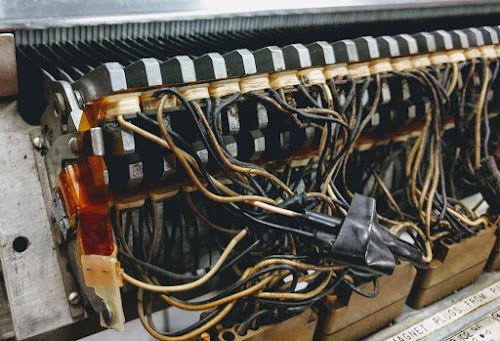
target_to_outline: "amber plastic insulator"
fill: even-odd
[[[87,131],[94,126],[95,113],[87,106],[80,125],[78,135],[78,224],[77,237],[82,248],[83,254],[88,255],[101,255],[108,256],[112,254],[115,247],[111,224],[109,216],[110,198],[108,193],[107,182],[105,177],[106,171],[106,167],[103,158],[99,156],[89,155],[88,151],[84,146],[84,137]]]
[[[145,99],[150,101],[149,106],[158,100],[152,97],[153,92],[144,93],[138,92],[133,92],[131,93],[125,93],[108,96],[98,99],[86,105],[79,126],[79,131],[85,131],[97,126],[100,122],[108,120],[119,115],[123,115],[134,114],[142,111],[140,99],[141,95]]]
[[[76,223],[78,215],[79,205],[79,192],[78,179],[79,175],[78,169],[78,165],[70,165],[62,170],[58,178],[57,189],[58,194],[60,198],[64,209],[66,213],[71,227],[76,227]]]
[[[81,179],[80,165],[71,165],[63,169],[59,176],[57,190],[69,220],[69,226],[77,228],[77,235],[84,254],[107,255],[111,255],[114,249],[114,243],[111,226],[109,219],[109,208],[108,201],[101,200],[108,197],[101,197],[97,201],[89,196],[85,186]],[[94,198],[99,197],[96,192],[93,192]]]

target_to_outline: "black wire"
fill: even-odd
[[[203,300],[194,302],[192,301],[185,301],[175,297],[171,297],[171,299],[179,303],[186,305],[194,306],[199,305],[211,303],[224,298],[237,292],[242,287],[258,279],[262,276],[268,273],[277,271],[281,271],[286,270],[291,272],[292,276],[298,277],[298,272],[296,268],[290,265],[284,264],[267,267],[258,271],[247,277],[234,283],[220,292],[220,293],[208,299]]]
[[[488,84],[487,89],[485,101],[483,108],[484,117],[485,125],[485,135],[483,145],[485,156],[489,156],[489,142],[491,133],[489,121],[488,104],[488,100],[487,98],[490,91],[495,81],[499,71],[500,62],[496,59],[496,65]]]
[[[268,299],[250,297],[247,299],[253,300],[265,304],[273,306],[286,307],[294,307],[307,306],[311,305],[320,300],[327,295],[339,285],[343,281],[339,280],[346,274],[343,274],[342,276],[328,286],[320,293],[314,297],[305,300],[299,301],[291,301],[281,300],[279,301]]]
[[[366,292],[360,289],[352,283],[349,281],[344,278],[346,277],[342,277],[342,281],[353,291],[358,294],[364,297],[371,298],[372,298],[376,297],[379,293],[380,286],[377,277],[372,280],[374,287],[373,291],[369,293]]]
[[[347,77],[346,81],[351,83],[349,91],[347,96],[346,96],[344,104],[340,107],[339,112],[341,115],[346,113],[347,108],[351,105],[355,95],[356,95],[356,84],[353,78],[349,77]]]
[[[172,337],[181,336],[189,333],[195,330],[204,325],[215,318],[225,307],[226,306],[221,306],[217,308],[208,313],[205,317],[202,318],[198,321],[191,325],[183,329],[176,331],[171,332],[161,331],[156,330],[156,332],[160,333],[161,335],[166,336]]]
[[[364,82],[362,87],[360,90],[359,95],[357,95],[356,111],[357,110],[358,111],[358,115],[355,122],[355,125],[352,130],[353,131],[352,138],[353,140],[357,134],[359,128],[362,120],[362,116],[364,105],[362,104],[363,102],[363,97],[366,92],[369,85],[371,81],[371,77],[367,77]],[[374,102],[378,99],[374,98]],[[377,85],[380,86],[380,83]]]
[[[262,317],[271,313],[271,310],[266,309],[264,310],[260,310],[253,313],[246,319],[237,327],[236,332],[238,335],[242,336],[246,335],[250,326],[253,321],[258,319],[258,318]]]
[[[326,116],[322,116],[313,114],[309,114],[302,111],[289,105],[288,103],[284,102],[276,91],[271,88],[269,91],[277,102],[290,111],[300,116],[315,121],[313,120],[321,121],[327,123],[334,123],[340,126],[345,129],[346,135],[346,142],[338,153],[333,158],[330,164],[334,164],[338,160],[346,153],[352,142],[352,133],[350,127],[344,122],[335,118]]]
[[[195,111],[190,103],[176,90],[172,88],[164,88],[155,92],[154,95],[156,97],[166,94],[171,94],[175,96],[182,104],[189,113],[190,113],[202,139],[202,142],[206,149],[216,162],[218,167],[221,169],[224,174],[228,178],[234,183],[239,184],[242,188],[249,189],[248,187],[243,184],[229,172],[213,149],[211,144],[207,136],[204,128],[201,124],[199,120],[198,115]],[[223,151],[225,150],[225,145],[223,141],[219,141]],[[240,94],[236,93],[232,98],[234,97],[236,101]],[[211,104],[207,104],[207,108],[211,108]]]
[[[198,164],[201,170],[201,175],[209,182],[210,177],[207,171],[198,155],[191,145],[183,138],[179,134],[172,130],[167,129],[169,136],[171,136],[175,144],[184,150],[193,157]],[[138,113],[138,116],[147,120],[156,125],[158,125],[158,122],[150,118],[142,113]]]
[[[322,105],[319,103],[312,97],[304,86],[305,85],[299,85],[298,88],[301,93],[308,99],[311,104],[317,108],[322,108]]]
[[[248,247],[242,252],[241,252],[235,257],[221,267],[218,271],[222,273],[231,267],[248,254],[260,245],[261,245],[262,241],[260,238]]]
[[[233,157],[227,150],[223,141],[222,136],[217,126],[216,121],[219,119],[221,119],[220,116],[223,110],[230,105],[235,103],[241,95],[240,93],[236,93],[227,99],[221,104],[215,107],[212,111],[208,113],[207,117],[212,125],[212,129],[216,138],[221,146],[226,156],[230,161],[239,166],[256,169],[263,170],[263,168],[257,165],[239,160]]]
[[[217,190],[213,183],[210,179],[209,175],[199,156],[190,144],[177,133],[173,130],[167,129],[169,136],[171,136],[174,141],[174,143],[180,147],[193,157],[199,166],[201,171],[201,174],[210,185],[212,190]],[[236,183],[242,187],[248,189],[248,186],[247,186],[230,174],[227,173],[225,167],[221,164],[219,160],[217,159],[218,162],[225,175],[235,183]],[[142,113],[138,113],[138,116],[157,126],[158,122],[152,119],[146,115]]]
[[[350,126],[343,121],[333,117],[307,113],[297,108],[293,107],[283,100],[279,94],[273,89],[268,90],[274,98],[281,106],[303,118],[313,121],[328,122],[337,124],[343,127],[349,134],[350,139]]]
[[[314,238],[316,237],[315,233],[310,232],[302,230],[287,226],[281,225],[271,222],[263,220],[258,219],[244,211],[243,215],[250,220],[260,225],[269,227],[294,234],[296,235],[300,235],[309,238]]]
[[[187,280],[195,280],[202,277],[198,275],[186,274],[180,274],[169,271],[145,261],[139,259],[129,254],[125,251],[120,248],[119,250],[119,255],[123,256],[129,261],[137,264],[157,274],[162,275],[171,279],[184,281]]]
[[[328,151],[330,148],[330,146],[325,146],[322,151],[319,158],[318,163],[318,170],[316,176],[316,180],[318,184],[320,186],[320,182],[322,174],[321,174],[320,170],[326,158]],[[326,128],[327,130],[326,134],[329,139],[332,134],[332,124],[328,123],[330,124],[326,124]],[[335,148],[333,145],[331,148],[333,151]]]
[[[218,126],[217,121],[221,119],[220,115],[225,108],[233,104],[240,98],[241,94],[238,92],[224,101],[224,102],[219,105],[214,107],[210,112],[207,104],[207,111],[206,116],[208,120],[212,127],[212,130],[225,156],[229,161],[238,166],[243,167],[265,171],[263,168],[255,164],[242,161],[236,158],[228,151]],[[270,184],[282,192],[283,192],[281,188],[274,181],[270,181]],[[258,192],[260,189],[254,189],[254,192]],[[269,195],[263,195],[267,197]]]

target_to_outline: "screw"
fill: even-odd
[[[32,142],[35,147],[39,149],[41,149],[43,146],[43,138],[41,137],[35,137]]]
[[[77,139],[74,137],[70,139],[68,145],[70,150],[73,154],[77,154],[78,148],[77,143]]]
[[[68,300],[71,305],[76,305],[80,303],[80,294],[78,292],[74,291],[75,292],[71,292],[68,296]]]

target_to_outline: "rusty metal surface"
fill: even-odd
[[[14,35],[10,33],[0,33],[0,97],[12,96],[16,95],[18,90],[17,83],[16,56],[15,53],[15,44]]]

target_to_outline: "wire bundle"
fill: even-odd
[[[386,223],[396,234],[408,229],[421,247],[430,250],[430,245],[444,238],[451,242],[457,242],[476,233],[480,229],[495,224],[492,218],[478,216],[459,201],[466,196],[481,191],[475,173],[481,159],[489,154],[492,146],[490,139],[490,122],[497,118],[490,118],[486,94],[490,91],[498,72],[498,60],[481,59],[462,63],[455,63],[411,70],[395,75],[406,78],[413,87],[418,87],[423,97],[429,98],[431,104],[425,114],[419,134],[416,138],[401,142],[392,142],[365,152],[358,152],[346,168],[368,170],[359,174],[362,178],[361,185],[346,179],[346,183],[353,186],[356,190],[378,198],[380,219]],[[452,121],[456,127],[446,132],[445,125]]]
[[[154,337],[164,340],[189,340],[213,332],[216,325],[239,325],[237,333],[244,336],[248,329],[279,321],[302,311],[330,293],[342,282],[362,295],[353,283],[373,280],[378,274],[346,264],[341,265],[327,251],[327,243],[335,243],[336,229],[348,215],[354,191],[376,197],[380,205],[378,217],[395,235],[407,230],[418,248],[425,252],[424,262],[432,260],[432,244],[443,237],[455,240],[474,234],[478,227],[490,224],[486,217],[478,217],[458,202],[455,168],[457,164],[474,165],[488,152],[490,130],[486,96],[498,72],[498,63],[484,60],[374,75],[358,79],[347,77],[308,87],[300,85],[293,91],[283,89],[232,95],[222,99],[189,102],[173,88],[165,88],[155,92],[160,102],[155,118],[139,112],[135,124],[118,115],[117,120],[122,127],[158,145],[175,156],[186,177],[196,189],[194,194],[186,185],[176,196],[161,203],[150,201],[136,212],[135,224],[132,210],[115,210],[114,224],[122,260],[127,266],[122,275],[125,280],[138,288],[138,312],[143,325]],[[313,127],[320,137],[317,155],[305,164],[294,166],[288,164],[281,170],[270,172],[257,164],[235,158],[227,148],[223,136],[223,115],[233,104],[255,100],[295,128]],[[416,139],[391,143],[365,151],[356,150],[363,136],[373,133],[373,118],[383,110],[382,89],[386,82],[408,84],[414,95],[429,99],[431,105],[422,117],[420,133]],[[169,305],[188,310],[205,311],[200,321],[178,332],[158,332],[151,317],[155,295]],[[166,104],[173,102],[187,114],[211,160],[210,165],[204,164],[190,142],[171,128]],[[192,293],[216,279],[234,278],[233,283],[208,300],[193,302],[179,299],[179,293]],[[466,134],[474,127],[474,143],[465,149],[445,134],[444,126],[456,110],[456,124]],[[329,225],[315,225],[308,221],[308,212],[317,212]],[[192,256],[187,265],[172,260],[183,259],[186,254]],[[481,83],[480,92],[471,84],[477,77]],[[466,169],[473,180],[474,167]],[[481,139],[482,124],[486,135]]]

